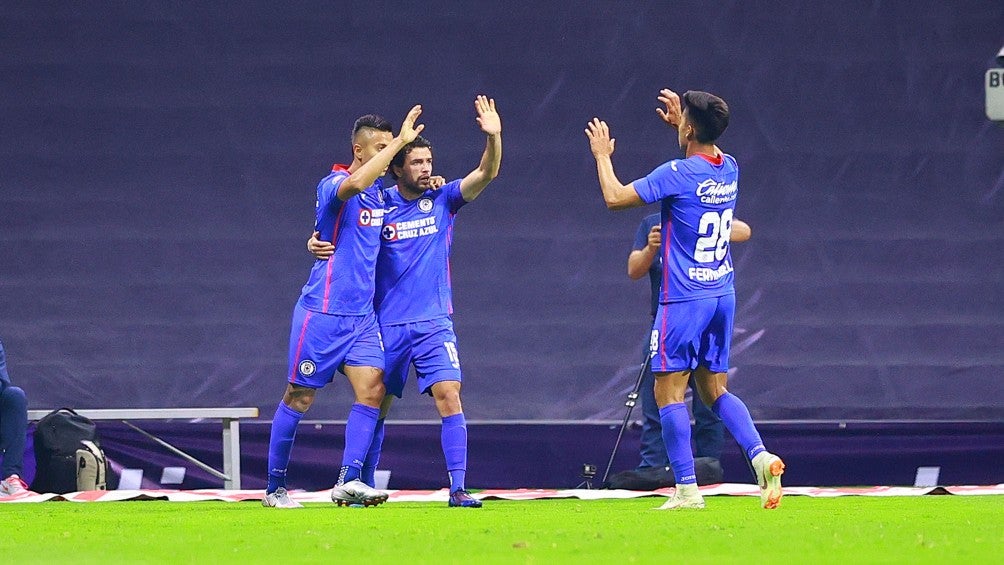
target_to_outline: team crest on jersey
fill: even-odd
[[[309,377],[314,374],[316,370],[316,366],[314,362],[310,360],[304,360],[299,364],[298,369],[301,375]]]
[[[431,198],[424,197],[419,200],[418,205],[419,210],[425,213],[430,212],[433,208],[433,202]]]
[[[382,208],[372,209],[366,209],[364,208],[360,210],[359,217],[359,225],[361,226],[378,227],[383,225],[384,210]]]
[[[382,236],[384,240],[388,241],[392,241],[396,240],[397,236],[397,232],[396,228],[394,224],[388,224],[383,227],[382,232]]]

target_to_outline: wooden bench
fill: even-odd
[[[225,489],[241,490],[239,419],[244,418],[256,418],[260,415],[258,408],[158,408],[151,409],[73,409],[79,414],[92,420],[119,420],[177,454],[223,480]],[[170,419],[222,419],[223,459],[223,469],[222,473],[160,439],[132,425],[128,420],[167,420]],[[53,410],[28,410],[28,420],[39,420]]]

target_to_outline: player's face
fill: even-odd
[[[368,128],[365,128],[356,133],[353,145],[353,149],[354,157],[361,163],[365,163],[390,144],[393,138],[391,132],[380,131]]]
[[[405,156],[403,166],[395,169],[399,177],[399,184],[405,185],[409,188],[423,191],[431,188],[431,182],[433,158],[431,149],[426,147],[418,147],[413,149]]]

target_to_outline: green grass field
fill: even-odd
[[[302,563],[310,562],[495,563],[645,563],[689,561],[712,562],[766,561],[771,562],[1000,562],[1004,553],[1004,499],[998,496],[850,497],[823,499],[789,496],[777,511],[761,510],[755,497],[707,497],[708,508],[701,511],[654,512],[664,498],[586,501],[572,500],[487,501],[483,509],[450,509],[439,503],[389,503],[376,508],[341,508],[328,504],[312,504],[303,509],[282,511],[263,508],[257,503],[197,503],[143,502],[0,504],[4,527],[0,540],[0,563]]]

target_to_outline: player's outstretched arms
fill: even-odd
[[[743,221],[737,219],[733,219],[731,224],[730,243],[739,243],[747,241],[751,238],[751,227]]]
[[[590,144],[590,149],[596,161],[599,181],[603,196],[608,209],[618,210],[636,207],[645,205],[632,184],[625,186],[617,178],[612,165],[611,156],[614,152],[615,146],[615,139],[610,137],[610,132],[607,123],[594,117],[587,125],[585,132]]]
[[[317,260],[327,260],[334,254],[335,246],[330,242],[323,241],[319,240],[319,232],[315,231],[307,241],[307,249]]]
[[[472,202],[499,173],[502,152],[501,135],[502,127],[500,117],[496,109],[495,100],[480,94],[475,101],[475,109],[477,113],[476,121],[481,129],[487,136],[486,146],[478,167],[461,180],[460,189],[463,199],[468,202]]]
[[[656,111],[662,121],[677,130],[682,120],[682,107],[679,95],[669,89],[662,89],[657,99],[665,105],[666,109],[657,108]]]
[[[414,125],[422,110],[421,105],[415,105],[409,112],[403,122],[399,133],[389,144],[384,147],[374,156],[364,163],[339,185],[337,193],[338,198],[344,201],[358,194],[374,183],[385,171],[396,154],[407,144],[414,140],[423,129],[424,125]]]

